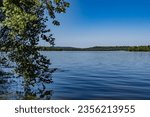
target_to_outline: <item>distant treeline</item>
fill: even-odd
[[[129,47],[129,51],[150,51],[150,45],[146,46],[137,46]]]
[[[68,47],[49,47],[41,46],[39,47],[41,51],[150,51],[150,45],[146,46],[98,46],[86,48],[82,48]]]
[[[128,51],[129,47],[130,46],[99,46],[87,48],[81,48],[67,47],[45,47],[43,46],[39,48],[41,49],[39,50],[44,51],[120,51],[125,50],[123,51]]]
[[[39,46],[40,51],[150,51],[150,45],[146,46],[98,46],[86,48],[82,48],[68,47],[53,47]],[[5,48],[4,48],[0,50],[1,51],[5,51]],[[10,49],[9,49],[10,51],[12,50]]]

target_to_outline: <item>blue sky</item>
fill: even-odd
[[[58,16],[58,18],[61,22],[61,26],[59,27],[49,26],[52,30],[56,39],[55,44],[56,42],[56,46],[69,46],[80,47],[103,46],[126,45],[150,45],[150,0],[68,0],[71,4],[70,8],[68,9],[66,14],[62,14]],[[42,41],[41,44],[45,45]]]

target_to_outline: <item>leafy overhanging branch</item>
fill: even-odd
[[[2,4],[0,11],[0,20],[1,24],[0,29],[1,29],[0,34],[0,49],[5,48],[5,51],[7,55],[7,59],[12,62],[15,63],[15,71],[18,75],[23,77],[25,79],[26,83],[27,84],[31,85],[35,83],[36,82],[52,82],[51,75],[54,70],[51,70],[49,66],[51,65],[50,60],[46,58],[46,56],[41,55],[37,46],[39,44],[39,40],[44,40],[50,44],[50,46],[54,46],[54,40],[53,36],[50,31],[51,30],[47,28],[46,23],[48,20],[47,16],[45,16],[45,10],[47,10],[51,19],[54,20],[51,22],[55,25],[59,25],[60,24],[56,19],[56,14],[59,13],[64,13],[66,12],[66,8],[69,7],[69,3],[64,1],[65,0],[3,0]]]

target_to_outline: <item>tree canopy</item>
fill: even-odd
[[[51,64],[49,59],[42,55],[39,51],[38,45],[40,40],[43,40],[47,42],[52,46],[54,45],[54,39],[55,39],[51,33],[51,32],[48,26],[47,28],[46,22],[51,22],[47,20],[50,18],[52,22],[52,24],[56,25],[60,25],[59,21],[57,21],[56,14],[59,13],[64,13],[66,12],[66,8],[69,7],[69,3],[64,0],[1,0],[0,5],[1,5],[0,10],[0,49],[5,48],[5,51],[7,56],[3,56],[3,58],[2,59],[14,65],[14,69],[15,73],[24,78],[26,83],[32,85],[36,82],[52,82],[50,75],[54,70],[50,69],[49,65]],[[6,62],[5,65],[9,65]]]

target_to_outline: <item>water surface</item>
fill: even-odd
[[[44,52],[50,59],[51,57],[52,66],[60,69],[53,74],[53,78],[54,82],[51,86],[54,92],[52,99],[150,99],[150,52],[126,52],[122,51],[104,52],[87,52]]]
[[[51,67],[59,69],[52,75],[54,83],[46,85],[53,92],[51,98],[52,99],[109,99],[150,99],[150,52],[135,52],[115,51],[111,52],[105,51],[96,52],[92,51],[91,52],[87,51],[79,51],[74,52],[70,51],[71,52],[60,51],[62,52],[41,52],[46,56],[51,59],[51,63],[52,63]],[[9,87],[3,85],[2,81],[0,84],[0,99],[20,99],[13,93],[9,93],[17,90],[21,90],[18,85],[14,84],[10,82]],[[7,93],[1,90],[3,89],[7,89]]]

